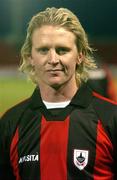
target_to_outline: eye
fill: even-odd
[[[40,47],[42,48],[37,48],[37,50],[40,54],[44,55],[48,53],[49,49],[46,47]]]
[[[71,50],[69,48],[65,47],[59,47],[57,48],[56,49],[56,53],[60,55],[63,55],[69,52]]]

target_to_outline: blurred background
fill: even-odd
[[[99,66],[98,70],[94,72],[90,72],[90,78],[89,82],[91,86],[103,95],[117,102],[117,0],[106,1],[108,0],[45,0],[0,0],[0,116],[8,109],[31,95],[35,86],[31,82],[27,80],[25,75],[18,71],[18,67],[20,63],[20,50],[24,40],[28,23],[31,17],[39,11],[43,10],[47,7],[65,7],[73,11],[78,17],[86,32],[88,36],[91,47],[97,50],[95,56],[97,63]]]

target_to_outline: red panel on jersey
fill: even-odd
[[[59,180],[67,180],[67,149],[68,139],[69,121],[69,116],[66,120],[62,121],[47,121],[43,116],[41,125],[40,144],[40,164],[41,180],[50,180],[54,179]]]
[[[16,180],[21,180],[20,176],[19,175],[18,160],[18,149],[17,145],[18,145],[19,138],[18,127],[12,140],[12,141],[10,149],[10,159],[13,169],[14,174],[16,178]]]
[[[113,152],[113,148],[112,144],[110,140],[105,132],[105,131],[101,123],[101,121],[99,121],[97,127],[97,135],[96,150],[96,154],[94,170],[94,180],[104,180],[108,179],[112,180],[113,178],[112,168],[111,164],[113,164],[113,158],[112,156]]]

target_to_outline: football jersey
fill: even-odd
[[[66,107],[62,108],[47,109],[42,100],[39,89],[36,88],[32,96],[9,110],[4,115],[0,121],[0,180],[113,180],[117,179],[116,175],[117,173],[117,105],[105,98],[94,92],[85,84],[83,84],[72,99],[71,101]]]

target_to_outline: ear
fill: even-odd
[[[78,55],[77,61],[77,65],[80,65],[81,64],[83,60],[83,55],[81,51]]]

